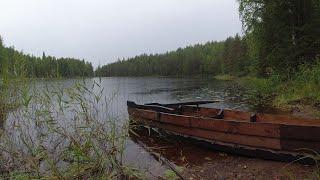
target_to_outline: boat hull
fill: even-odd
[[[255,122],[255,123],[243,121],[223,120],[204,117],[199,117],[166,113],[157,111],[138,108],[128,106],[128,110],[130,117],[136,124],[160,129],[165,131],[165,132],[193,139],[194,140],[204,142],[217,150],[229,153],[274,160],[291,161],[301,159],[301,162],[310,163],[314,161],[309,158],[302,158],[307,154],[313,151],[317,151],[320,149],[319,134],[320,132],[318,127],[312,126],[303,126],[280,124]]]
[[[298,162],[302,164],[314,165],[317,162],[313,158],[307,157],[303,155],[289,152],[274,151],[270,150],[254,148],[247,147],[241,146],[236,146],[232,144],[210,141],[206,139],[196,137],[188,136],[156,127],[139,124],[139,125],[134,127],[139,129],[137,131],[144,129],[149,132],[153,130],[155,135],[161,133],[161,137],[166,136],[170,136],[178,138],[186,143],[191,143],[200,147],[208,149],[214,151],[225,153],[232,155],[237,155],[250,158],[257,158],[267,160],[286,162]],[[134,134],[136,133],[134,130]]]

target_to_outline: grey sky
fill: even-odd
[[[222,40],[229,36],[241,33],[241,25],[238,13],[238,3],[234,0],[0,0],[0,34],[3,38],[6,45],[10,46],[14,45],[19,50],[39,56],[43,51],[47,54],[59,57],[70,57],[83,58],[89,61],[93,62],[94,66],[106,64],[117,60],[117,58],[134,56],[143,53],[159,53],[197,43],[201,43],[212,40]]]

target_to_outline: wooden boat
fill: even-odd
[[[291,161],[298,160],[309,163],[314,160],[305,157],[306,153],[315,152],[320,152],[320,120],[306,119],[288,116],[257,113],[252,113],[234,110],[199,107],[200,104],[214,103],[214,101],[204,101],[168,104],[162,104],[154,103],[141,105],[128,101],[127,103],[129,116],[136,124],[160,129],[166,132],[202,141],[210,144],[214,149],[240,155],[274,160]]]

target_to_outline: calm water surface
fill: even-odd
[[[55,91],[55,89],[66,89],[74,86],[77,82],[81,83],[85,81],[88,88],[95,82],[98,82],[100,87],[104,89],[103,94],[107,99],[107,106],[98,106],[98,112],[106,112],[107,116],[99,117],[95,119],[104,121],[108,118],[115,118],[120,124],[128,121],[127,107],[126,103],[128,100],[143,104],[155,102],[160,103],[172,103],[189,101],[208,100],[222,100],[222,102],[205,105],[209,107],[237,109],[247,111],[255,111],[255,108],[250,106],[247,102],[245,89],[233,81],[220,81],[212,79],[198,78],[167,78],[145,77],[138,78],[118,77],[111,77],[109,78],[73,79],[38,81],[32,82],[31,87],[35,88],[35,93],[46,92],[43,88]],[[142,170],[146,170],[148,179],[157,179],[165,173],[170,168],[159,160],[159,155],[173,164],[186,167],[186,172],[193,175],[200,175],[197,177],[192,175],[193,179],[200,179],[200,177],[213,177],[210,179],[217,179],[216,175],[221,174],[217,171],[227,172],[220,178],[228,177],[231,171],[247,174],[242,168],[235,169],[240,166],[252,166],[250,173],[255,172],[252,176],[259,175],[262,177],[267,177],[278,171],[280,167],[286,166],[286,163],[271,163],[267,161],[234,156],[216,152],[194,143],[187,139],[161,134],[145,129],[136,131],[137,136],[131,134],[130,138],[126,141],[124,156],[124,162]],[[301,172],[311,172],[309,167],[296,166],[294,172],[297,176]],[[29,126],[30,123],[26,122],[26,129],[31,133],[42,132],[41,128]],[[15,127],[16,117],[9,116],[6,121],[7,127]],[[60,123],[66,124],[76,122],[71,118],[62,118]],[[13,131],[13,138],[21,139],[17,133]],[[99,87],[93,90],[99,92]],[[55,107],[55,102],[49,102]],[[53,144],[48,141],[49,146]],[[71,114],[65,117],[73,116]],[[274,113],[277,111],[270,110]],[[26,119],[22,117],[21,120]]]
[[[108,99],[109,104],[107,109],[99,109],[102,111],[107,111],[111,117],[124,121],[128,120],[127,106],[126,105],[127,100],[134,101],[141,104],[154,102],[163,103],[171,103],[188,101],[209,100],[222,100],[222,102],[206,105],[210,107],[227,108],[246,110],[251,111],[251,107],[247,104],[242,88],[234,82],[230,81],[220,81],[212,79],[194,78],[167,78],[145,77],[138,78],[120,77],[112,77],[108,78],[98,78],[86,79],[85,81],[90,83],[94,81],[99,82],[101,86],[104,90],[104,94]],[[181,165],[180,157],[185,153],[190,155],[188,156],[194,159],[188,164],[195,164],[201,167],[201,162],[198,157],[204,156],[215,153],[199,147],[191,143],[179,142],[172,139],[153,137],[146,137],[143,131],[141,137],[132,137],[127,141],[124,159],[126,163],[133,165],[142,169],[150,171],[149,176],[160,176],[168,167],[164,166],[155,155],[150,153],[152,149],[157,149],[156,151],[174,164]],[[77,79],[60,80],[40,81],[35,82],[35,86],[38,90],[47,86],[58,86],[65,88],[73,86],[75,82],[83,80]],[[164,151],[159,152],[160,148]]]

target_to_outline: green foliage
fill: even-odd
[[[269,1],[265,0],[239,0],[240,4],[239,9],[244,28],[246,31],[248,37],[250,37],[249,49],[252,60],[258,62],[256,65],[259,74],[264,75],[268,75],[272,71],[286,75],[290,75],[294,74],[298,67],[303,64],[314,62],[320,51],[320,4],[319,0],[290,0],[286,1],[280,0]]]
[[[303,65],[299,66],[298,71],[289,79],[285,77],[278,75],[273,74],[268,78],[243,78],[239,81],[248,88],[248,97],[251,103],[252,104],[258,107],[273,107],[282,108],[286,109],[291,103],[293,105],[298,104],[308,104],[312,106],[319,106],[320,102],[320,59],[315,64],[311,65]]]
[[[249,100],[250,100],[250,104],[251,104],[259,109],[260,108],[268,107],[272,106],[272,103],[276,95],[277,89],[277,85],[273,80],[272,78],[267,79],[261,78],[251,77],[247,77],[243,79],[241,79],[242,83],[243,84],[244,84],[248,91],[247,95]]]
[[[151,54],[149,55],[145,54],[124,60],[120,60],[117,62],[106,65],[98,68],[96,72],[96,76],[149,76],[153,75],[168,76],[193,75],[223,74],[226,72],[233,75],[245,75],[248,71],[246,68],[249,62],[246,54],[247,50],[246,41],[237,35],[234,37],[229,37],[226,41],[216,42],[209,42],[203,45],[199,44],[177,49],[176,51],[168,52],[164,54]]]
[[[304,104],[309,104],[313,106],[317,106],[320,102],[320,91],[319,93],[320,85],[320,60],[316,60],[318,61],[316,64],[312,65],[304,65],[300,66],[298,72],[292,77],[293,78],[280,86],[281,87],[279,95],[275,100],[274,104],[279,107],[283,106],[287,104],[297,103]]]

